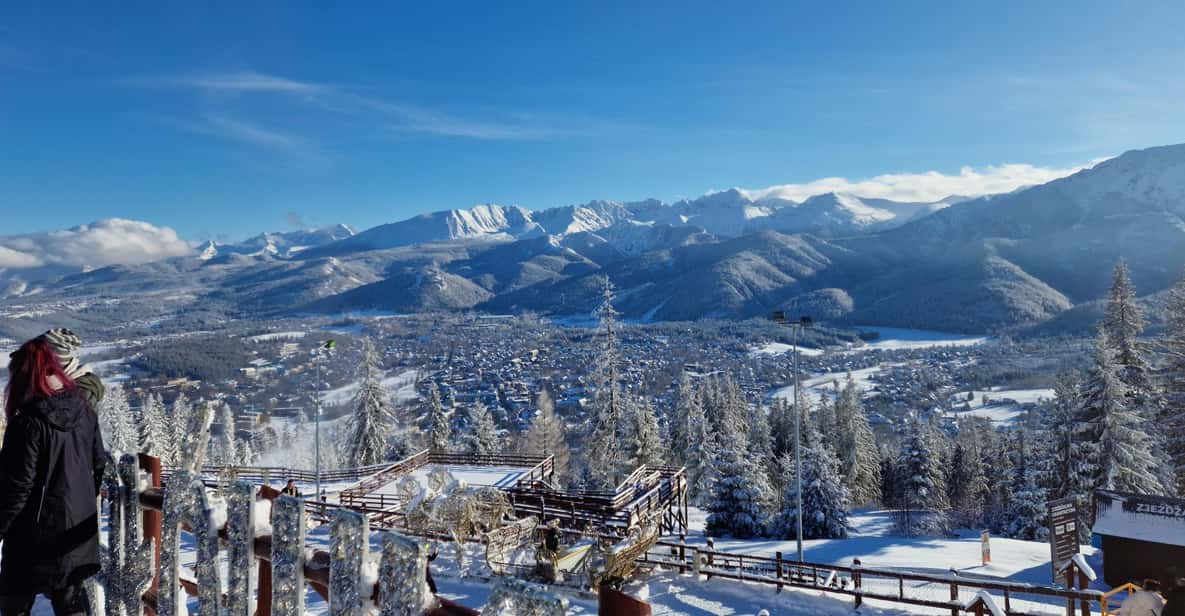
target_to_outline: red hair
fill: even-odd
[[[4,410],[6,418],[10,421],[17,415],[19,409],[29,401],[48,397],[59,391],[50,385],[50,376],[56,377],[63,389],[71,390],[76,387],[74,382],[65,372],[56,354],[48,342],[41,338],[36,338],[25,343],[15,352],[10,355],[9,372],[9,380],[5,390],[6,400]]]

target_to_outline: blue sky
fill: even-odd
[[[427,211],[491,202],[541,208],[596,199],[680,198],[734,186],[755,189],[834,176],[855,180],[886,173],[957,172],[1009,163],[1064,169],[1133,148],[1185,141],[1184,2],[967,2],[703,3],[424,3],[342,8],[326,3],[207,6],[203,3],[120,3],[118,9],[86,3],[7,5],[0,16],[0,236],[52,230],[117,216],[170,227],[188,239],[232,239],[300,224],[348,223],[362,228]]]

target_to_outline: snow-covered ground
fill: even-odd
[[[864,326],[855,328],[862,332],[875,332],[880,335],[877,339],[855,349],[859,351],[874,349],[894,350],[922,348],[941,346],[971,346],[985,342],[990,339],[985,336],[973,336],[922,330],[872,326]]]
[[[422,486],[427,486],[429,474],[437,470],[444,470],[449,472],[454,478],[472,486],[483,486],[506,487],[512,486],[528,469],[524,467],[496,467],[461,465],[428,464],[417,469],[406,475],[415,478]],[[401,478],[379,488],[375,493],[395,493],[395,488]]]
[[[995,423],[1008,424],[1012,423],[1025,412],[1024,405],[1036,404],[1053,398],[1053,389],[1010,389],[992,388],[988,390],[971,392],[959,392],[954,394],[955,406],[950,415],[954,417],[984,417]],[[983,401],[985,394],[988,398],[986,406]],[[970,400],[966,399],[969,393],[974,394]]]
[[[400,403],[415,400],[418,396],[415,387],[418,371],[413,369],[383,378],[381,382],[382,387],[391,394],[393,401]],[[359,386],[357,381],[344,386],[322,392],[322,400],[325,405],[334,406],[348,403],[357,393]]]
[[[805,396],[812,397],[816,402],[824,396],[834,396],[836,382],[841,389],[845,386],[848,373],[827,373],[810,377],[801,381]],[[873,378],[882,371],[884,364],[873,367],[852,371],[851,375],[858,389],[862,392],[868,392],[875,388],[876,384]],[[775,390],[770,396],[777,399],[793,400],[795,388],[792,384]]]
[[[293,340],[304,338],[307,334],[307,332],[299,331],[286,331],[284,332],[275,332],[250,336],[249,339],[256,342],[263,341],[269,341],[282,339]]]
[[[778,342],[771,342],[755,348],[750,351],[751,356],[791,354],[794,348],[794,345]],[[824,350],[799,346],[798,351],[801,356],[815,356],[822,355]]]
[[[953,569],[962,577],[1050,586],[1052,582],[1049,543],[999,538],[991,538],[991,563],[985,566],[981,559],[981,540],[979,531],[960,531],[952,538],[911,538],[894,535],[894,511],[869,511],[854,513],[849,520],[851,528],[849,538],[840,540],[807,540],[803,542],[804,560],[812,563],[851,566],[854,559],[860,559],[864,568],[908,571],[926,574],[947,575]],[[723,538],[715,540],[716,550],[772,557],[779,550],[787,560],[796,558],[795,540],[736,540]],[[688,544],[707,544],[703,531],[707,513],[691,507]],[[1023,605],[1040,613],[1057,613],[1058,603],[1038,603],[1035,596],[1023,595],[1021,601],[1013,600],[1014,605]],[[934,593],[937,600],[949,600],[949,587],[931,585],[926,588],[914,588],[914,593]],[[1091,547],[1084,545],[1082,551],[1097,571],[1101,571],[1101,554]],[[911,613],[932,613],[922,608],[909,608]]]

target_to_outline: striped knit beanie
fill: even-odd
[[[80,337],[69,329],[61,328],[55,328],[47,331],[41,337],[47,341],[51,346],[61,362],[65,365],[72,356],[74,351],[82,346],[82,341]]]

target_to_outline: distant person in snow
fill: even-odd
[[[27,342],[10,355],[9,374],[4,410],[8,425],[0,452],[0,567],[0,616],[28,615],[38,594],[49,596],[57,616],[88,613],[88,601],[83,582],[100,571],[97,496],[106,458],[96,415],[87,400],[87,394],[66,372],[52,343],[43,336]]]
[[[294,480],[289,479],[284,487],[281,491],[281,494],[297,498],[301,498],[301,494]]]
[[[1118,612],[1119,616],[1161,616],[1165,601],[1160,592],[1160,583],[1156,580],[1145,580],[1143,588],[1130,594],[1123,602]]]

